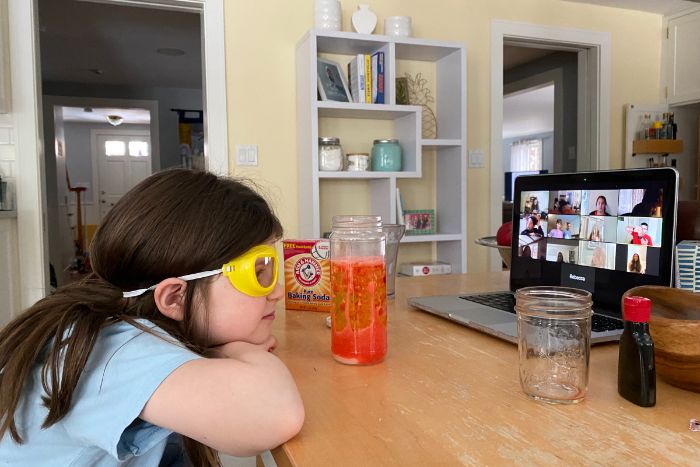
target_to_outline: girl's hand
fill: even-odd
[[[243,341],[237,341],[210,348],[209,356],[216,358],[230,358],[241,359],[244,355],[255,352],[271,352],[277,347],[277,339],[271,335],[262,343],[256,343],[256,344]]]

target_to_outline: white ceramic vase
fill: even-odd
[[[371,34],[375,29],[377,22],[377,17],[375,13],[370,10],[367,4],[358,4],[358,10],[352,14],[352,24],[356,32],[363,34]]]

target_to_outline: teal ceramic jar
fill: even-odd
[[[401,148],[397,139],[378,139],[374,141],[371,156],[371,167],[373,171],[386,171],[393,172],[402,170],[402,155]]]

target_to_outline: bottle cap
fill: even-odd
[[[649,322],[651,311],[651,301],[647,298],[639,296],[629,296],[624,298],[623,313],[624,320],[629,321],[642,323]]]

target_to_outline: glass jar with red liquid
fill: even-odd
[[[385,237],[380,216],[351,216],[334,216],[332,230],[330,237],[331,293],[332,297],[331,320],[331,348],[334,359],[345,364],[365,365],[381,362],[385,357],[387,350],[387,317],[385,251]]]

